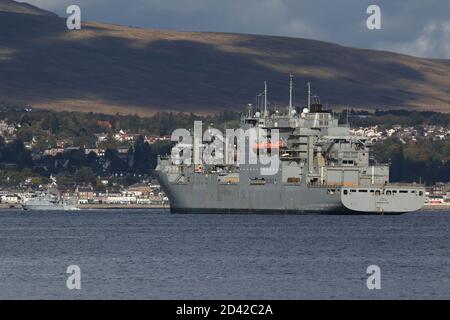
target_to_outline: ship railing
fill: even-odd
[[[347,183],[333,184],[329,184],[317,182],[311,183],[311,182],[307,184],[307,186],[313,188],[388,188],[397,187],[395,188],[402,187],[406,188],[411,187],[425,187],[425,184],[419,183],[393,183],[383,184],[365,185],[361,185],[357,183]]]
[[[317,183],[311,183],[311,182],[307,184],[308,187],[315,188],[324,188],[335,189],[345,187],[357,187],[357,184],[339,184],[335,184]]]
[[[388,183],[382,186],[387,187],[425,187],[425,184],[423,183],[411,182],[413,183]]]

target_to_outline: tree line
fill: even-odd
[[[7,185],[15,185],[31,178],[31,184],[41,184],[47,182],[50,176],[57,177],[59,185],[66,186],[78,184],[89,184],[100,187],[99,177],[113,177],[112,181],[116,182],[121,185],[128,185],[139,181],[144,177],[152,178],[152,171],[156,167],[157,155],[169,153],[172,145],[167,142],[161,142],[149,145],[141,135],[125,154],[120,154],[116,149],[107,149],[104,155],[99,156],[93,152],[86,153],[83,148],[71,149],[53,156],[49,155],[33,159],[30,150],[26,149],[22,141],[18,139],[8,143],[0,138],[0,184]]]
[[[373,149],[376,160],[380,162],[391,164],[390,171],[390,179],[394,182],[424,182],[427,184],[433,184],[436,182],[450,182],[450,143],[447,141],[434,141],[430,139],[419,140],[416,142],[411,141],[404,143],[397,138],[391,138],[376,143]]]

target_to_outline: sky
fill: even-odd
[[[83,20],[94,21],[158,29],[244,33],[285,36],[323,40],[353,47],[393,51],[428,58],[450,59],[450,0],[20,0],[54,12],[62,16],[67,16],[66,9],[71,4],[80,5]],[[365,24],[370,15],[366,12],[369,5],[378,5],[381,12],[381,29],[369,30]]]

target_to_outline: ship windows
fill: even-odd
[[[265,185],[266,183],[266,182],[265,178],[251,178],[249,179],[250,185]]]
[[[299,184],[301,183],[301,179],[298,177],[288,177],[287,179],[287,183]]]
[[[399,193],[408,193],[408,191],[406,190],[400,190]]]
[[[386,195],[391,195],[392,193],[389,189],[387,192],[386,190]]]
[[[348,190],[344,190],[344,195],[347,195],[348,194]]]
[[[376,196],[380,196],[381,195],[381,191],[380,190],[376,190],[375,193]]]
[[[419,196],[423,196],[423,192],[421,191],[419,191]]]
[[[359,192],[363,193],[367,193],[368,191],[365,189],[360,189]]]
[[[343,159],[342,164],[346,166],[350,166],[354,165],[354,160],[344,160]]]

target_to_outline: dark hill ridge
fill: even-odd
[[[0,11],[5,12],[16,13],[29,14],[40,15],[56,17],[57,16],[56,14],[36,7],[27,3],[14,1],[12,0],[0,0]]]
[[[320,93],[323,103],[338,107],[431,109],[450,112],[450,61],[425,59],[387,52],[358,49],[312,40],[266,36],[150,30],[90,22],[82,23],[82,31],[67,31],[65,19],[52,14],[26,14],[21,8],[0,11],[0,100],[59,110],[72,110],[147,114],[160,110],[172,110],[202,112],[213,112],[225,109],[240,110],[244,104],[255,102],[255,94],[261,91],[264,79],[269,82],[269,101],[284,106],[288,99],[288,74],[293,73],[295,77],[296,91],[295,97],[298,104],[305,104],[305,82],[311,81],[315,92]],[[12,1],[0,0],[0,9],[5,3],[12,7]]]

